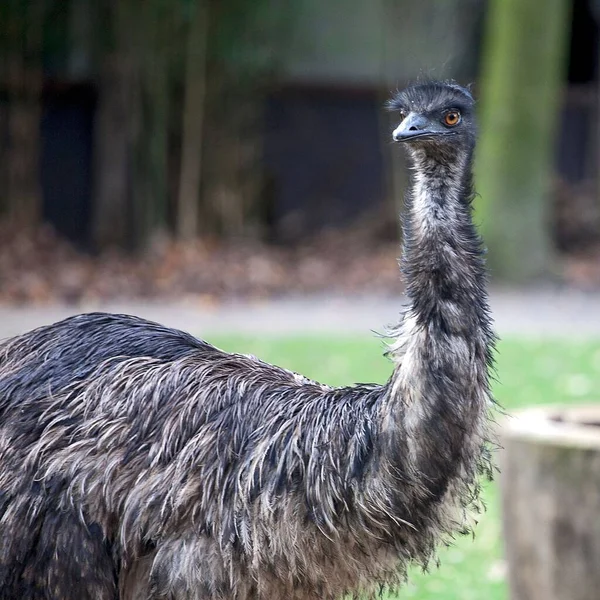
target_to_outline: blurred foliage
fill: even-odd
[[[268,239],[275,212],[310,210],[303,207],[284,207],[280,187],[294,186],[294,177],[277,173],[263,159],[266,99],[283,81],[293,98],[309,95],[319,85],[351,105],[356,90],[384,97],[392,88],[416,77],[457,78],[464,83],[479,79],[482,136],[478,153],[478,212],[495,277],[522,282],[552,270],[552,184],[556,132],[568,46],[571,0],[548,0],[541,11],[537,0],[349,0],[345,2],[258,0],[5,0],[0,3],[0,217],[29,229],[40,225],[45,207],[40,190],[41,119],[49,98],[81,85],[93,95],[93,162],[91,169],[90,213],[84,236],[95,248],[139,249],[166,235],[182,240],[204,237]],[[388,142],[394,116],[381,113],[379,123],[383,168],[387,178],[384,202],[388,221],[396,218],[408,180],[402,152]],[[597,211],[577,211],[569,201],[576,189],[567,185],[560,211],[561,224],[576,222],[571,239],[587,227],[594,244],[600,237],[598,222],[586,215],[599,214],[592,171],[588,204]],[[594,164],[597,133],[588,133],[590,149],[575,145]],[[317,100],[305,114],[294,113],[293,119],[305,119],[308,132]],[[339,193],[332,173],[330,195]],[[376,203],[365,197],[364,212]],[[285,161],[300,162],[292,151]],[[569,219],[576,211],[581,218]]]
[[[94,235],[97,245],[142,246],[157,232],[176,231],[178,190],[183,184],[181,177],[193,177],[190,202],[203,208],[196,215],[198,229],[215,233],[231,230],[245,232],[262,183],[257,161],[261,147],[256,137],[261,125],[261,101],[279,61],[293,13],[287,5],[270,0],[8,0],[0,5],[0,97],[5,99],[0,108],[0,148],[3,167],[0,174],[0,213],[36,225],[42,220],[40,190],[31,185],[39,180],[40,117],[43,75],[63,88],[75,81],[87,81],[97,92],[94,171]],[[180,169],[183,144],[197,155],[187,162],[195,161],[200,174]],[[199,123],[210,123],[210,127],[194,127],[191,133],[183,131],[186,110],[199,113]],[[200,103],[193,106],[184,102],[187,87],[201,85]],[[213,160],[203,160],[202,147],[216,148]],[[199,68],[186,68],[190,61],[202,63]],[[191,28],[198,16],[206,22]],[[194,134],[202,139],[189,141]],[[190,40],[193,35],[204,40]]]

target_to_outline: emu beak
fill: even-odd
[[[392,133],[393,140],[397,142],[401,142],[426,135],[431,135],[435,133],[434,131],[430,131],[428,127],[429,123],[429,119],[422,115],[410,113],[398,126]]]

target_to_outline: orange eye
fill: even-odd
[[[457,125],[460,121],[461,117],[459,112],[457,111],[450,111],[445,115],[444,119],[444,123],[448,126],[453,126]]]

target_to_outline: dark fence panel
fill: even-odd
[[[265,167],[273,199],[274,226],[279,238],[294,239],[308,235],[323,227],[344,225],[364,212],[380,205],[384,197],[384,168],[380,137],[381,102],[376,93],[371,91],[324,89],[296,87],[276,93],[269,99],[267,109],[265,147]]]
[[[53,225],[58,232],[79,245],[88,246],[91,214],[93,116],[96,98],[93,88],[86,86],[68,86],[64,87],[50,86],[45,91],[42,109],[41,128],[41,176],[43,199],[43,219]]]

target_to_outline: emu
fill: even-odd
[[[495,341],[487,301],[483,247],[471,219],[472,184],[471,169],[475,141],[474,102],[469,91],[452,82],[420,82],[394,96],[389,105],[400,121],[392,137],[406,147],[415,174],[405,207],[402,267],[408,299],[389,348],[394,368],[388,383],[332,388],[248,356],[228,354],[191,335],[131,316],[95,313],[76,316],[6,341],[0,346],[0,599],[46,600],[185,599],[192,600],[334,600],[347,594],[376,596],[381,589],[402,584],[408,564],[428,565],[438,544],[470,529],[478,498],[480,475],[490,474],[488,423],[491,398],[488,382]]]

